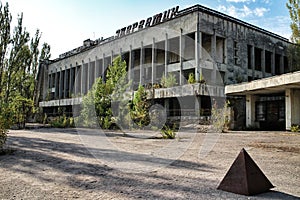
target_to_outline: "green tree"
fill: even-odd
[[[149,111],[150,104],[148,100],[147,102],[147,92],[146,92],[144,87],[140,85],[139,85],[138,89],[134,95],[134,98],[132,104],[131,117],[136,124],[140,127],[147,126],[149,123],[150,122]]]
[[[288,49],[288,56],[290,61],[291,67],[291,71],[295,71],[300,70],[300,7],[299,5],[300,1],[298,0],[288,0],[288,3],[287,1],[286,5],[289,11],[291,20],[291,25],[290,25],[292,32],[291,40],[294,44],[295,45],[290,45]]]
[[[11,22],[12,18],[9,9],[8,2],[4,5],[0,2],[0,79],[0,119],[5,119],[5,122],[0,122],[4,128],[10,127],[12,124],[16,124],[21,128],[25,127],[25,123],[29,116],[32,116],[35,111],[34,103],[35,96],[37,92],[37,82],[36,78],[38,73],[39,59],[40,55],[39,46],[41,35],[39,30],[36,31],[35,36],[31,38],[25,27],[23,27],[23,13],[20,14],[17,19],[17,24],[11,33]]]
[[[111,127],[113,123],[117,122],[118,118],[118,115],[114,115],[112,107],[112,101],[115,105],[115,103],[119,102],[123,99],[123,95],[126,90],[129,86],[127,82],[126,62],[121,60],[120,55],[113,60],[113,64],[107,68],[106,81],[105,83],[101,77],[97,79],[92,88],[88,93],[83,99],[83,105],[79,121],[85,126],[93,126],[96,124],[93,120],[97,118],[99,123],[102,128],[107,129]]]

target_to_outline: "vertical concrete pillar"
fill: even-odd
[[[80,95],[83,96],[84,95],[85,81],[86,81],[84,75],[84,70],[85,72],[84,66],[84,62],[82,59],[81,74],[81,78],[80,89],[81,87]]]
[[[94,82],[92,83],[95,83],[97,78],[98,78],[99,70],[98,66],[97,65],[97,60],[98,60],[97,56],[95,56],[95,60],[94,71]]]
[[[272,75],[275,75],[275,58],[276,52],[274,47],[273,50],[271,57],[271,71]]]
[[[180,29],[179,45],[179,66],[180,64],[179,73],[179,85],[183,85],[183,63],[184,51],[184,47],[185,43],[184,38],[182,32],[184,30]]]
[[[152,66],[151,64],[152,70],[152,86],[155,82],[156,84],[156,48],[155,39],[153,36],[152,51]]]
[[[140,85],[143,85],[144,81],[144,66],[143,68],[144,62],[144,51],[143,42],[141,42],[140,57]]]
[[[300,124],[300,90],[298,89],[286,89],[285,94],[285,102],[286,112],[285,110],[286,116],[286,130],[291,130],[291,126],[294,124]]]
[[[128,79],[129,81],[132,80],[133,76],[132,78],[132,73],[133,59],[132,45],[130,45],[129,56],[128,71]]]
[[[70,95],[74,93],[73,89],[74,87],[73,83],[74,85],[75,83],[73,81],[73,72],[74,74],[72,64],[70,64],[70,68],[69,81],[69,92],[68,97],[72,98],[70,97],[73,97]]]
[[[67,98],[67,83],[68,73],[67,66],[65,66],[64,81],[63,96],[63,98]]]
[[[286,130],[291,130],[292,122],[292,108],[293,100],[292,102],[293,96],[293,94],[292,89],[286,89],[285,92],[285,106],[286,112],[285,110],[286,116]]]
[[[60,68],[60,70],[59,74],[60,74],[59,82],[58,86],[59,84],[59,94],[58,98],[61,99],[63,95],[63,85],[64,87],[63,78],[62,68]]]
[[[265,48],[263,48],[261,52],[261,58],[262,72],[263,77],[266,77],[266,71],[265,68],[266,70],[265,62],[266,64],[265,59]]]
[[[105,73],[107,66],[105,66],[105,53],[103,53],[102,66],[102,82],[104,83],[106,80],[106,73]]]
[[[57,68],[55,68],[55,78],[54,82],[55,80],[54,85],[55,90],[54,95],[54,99],[57,99],[58,95],[58,84],[57,86],[58,79],[58,75]]]
[[[251,63],[252,77],[253,81],[255,78],[255,48],[253,44],[251,47]]]
[[[258,126],[258,123],[255,122],[255,103],[258,98],[257,96],[249,94],[250,95],[246,95],[246,125],[247,127],[252,126]]]
[[[212,83],[216,83],[216,73],[217,69],[216,62],[216,47],[217,49],[216,42],[216,32],[214,29],[214,33],[212,37],[211,48],[212,49],[211,52],[211,56],[213,60],[213,70],[211,76],[211,81]]]
[[[74,96],[76,96],[78,91],[78,79],[77,74],[78,76],[77,62],[76,63],[74,67],[75,69],[75,74],[74,87],[73,91],[74,89]]]
[[[199,82],[200,80],[200,73],[199,58],[200,57],[199,54],[200,49],[199,45],[200,47],[199,34],[200,33],[197,27],[197,31],[195,33],[195,78],[196,82]],[[197,26],[198,28],[198,25]]]
[[[165,43],[165,74],[164,74],[166,78],[168,71],[168,58],[169,46],[168,35],[166,32]]]
[[[284,74],[284,56],[282,55],[280,55],[280,74]]]
[[[90,90],[91,86],[90,83],[91,85],[91,81],[92,77],[90,76],[92,76],[91,71],[91,59],[89,58],[88,60],[86,72],[87,74],[86,75],[87,79],[86,83],[87,81],[86,93]]]

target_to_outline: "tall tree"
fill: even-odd
[[[291,39],[293,43],[300,44],[300,5],[299,7],[300,0],[288,0],[288,1],[286,4],[286,5],[289,10],[291,21],[292,21],[290,26],[292,31],[292,35]]]
[[[27,119],[34,111],[34,104],[35,96],[37,93],[37,78],[39,62],[39,57],[44,57],[49,58],[50,52],[50,46],[46,44],[40,54],[39,46],[41,35],[39,30],[36,31],[35,36],[31,38],[29,33],[23,25],[23,13],[20,14],[17,19],[17,25],[14,29],[11,35],[11,23],[12,19],[7,2],[4,7],[0,2],[0,71],[0,114],[4,120],[11,121],[7,118],[10,117],[12,123],[16,123],[23,128]]]
[[[294,45],[290,45],[288,49],[288,56],[290,61],[291,67],[291,71],[295,71],[300,70],[300,5],[299,7],[300,0],[288,0],[288,3],[287,1],[286,5],[289,11],[291,20],[292,21],[290,26],[292,31],[291,41],[295,44]]]

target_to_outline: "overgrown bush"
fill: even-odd
[[[176,132],[174,126],[172,129],[170,126],[166,125],[161,129],[161,133],[164,139],[174,139],[176,136]]]
[[[228,105],[229,107],[229,102],[225,102],[223,106],[224,107],[219,107],[216,101],[215,101],[212,107],[211,112],[211,120],[212,130],[215,132],[228,132],[229,120],[230,111]]]
[[[300,132],[300,126],[295,124],[294,123],[291,127],[291,132]]]
[[[190,73],[188,78],[188,82],[189,84],[193,84],[196,83],[195,77],[194,73]]]
[[[164,72],[161,79],[161,83],[162,87],[169,88],[167,87],[172,87],[176,85],[177,85],[176,77],[175,74],[171,73],[167,73],[169,74],[166,76],[165,76]]]
[[[9,106],[6,104],[2,103],[1,105],[0,103],[0,151],[2,151],[7,138],[7,136],[8,130],[13,123],[13,116],[11,111],[10,110]]]
[[[68,128],[75,127],[74,118],[72,117],[67,117],[64,115],[62,116],[60,116],[55,118],[50,121],[51,126],[55,128]]]

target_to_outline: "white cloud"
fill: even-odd
[[[261,7],[263,8],[255,8],[255,10],[253,11],[256,16],[260,17],[264,16],[265,13],[269,11],[268,9]]]
[[[244,5],[243,8],[239,8],[232,5],[226,6],[223,5],[218,7],[218,10],[221,12],[227,13],[229,15],[238,18],[252,17],[256,16],[259,17],[263,17],[265,13],[269,11],[270,10],[263,7],[259,7],[252,10],[248,6]],[[244,1],[242,0],[227,0],[230,1]]]

